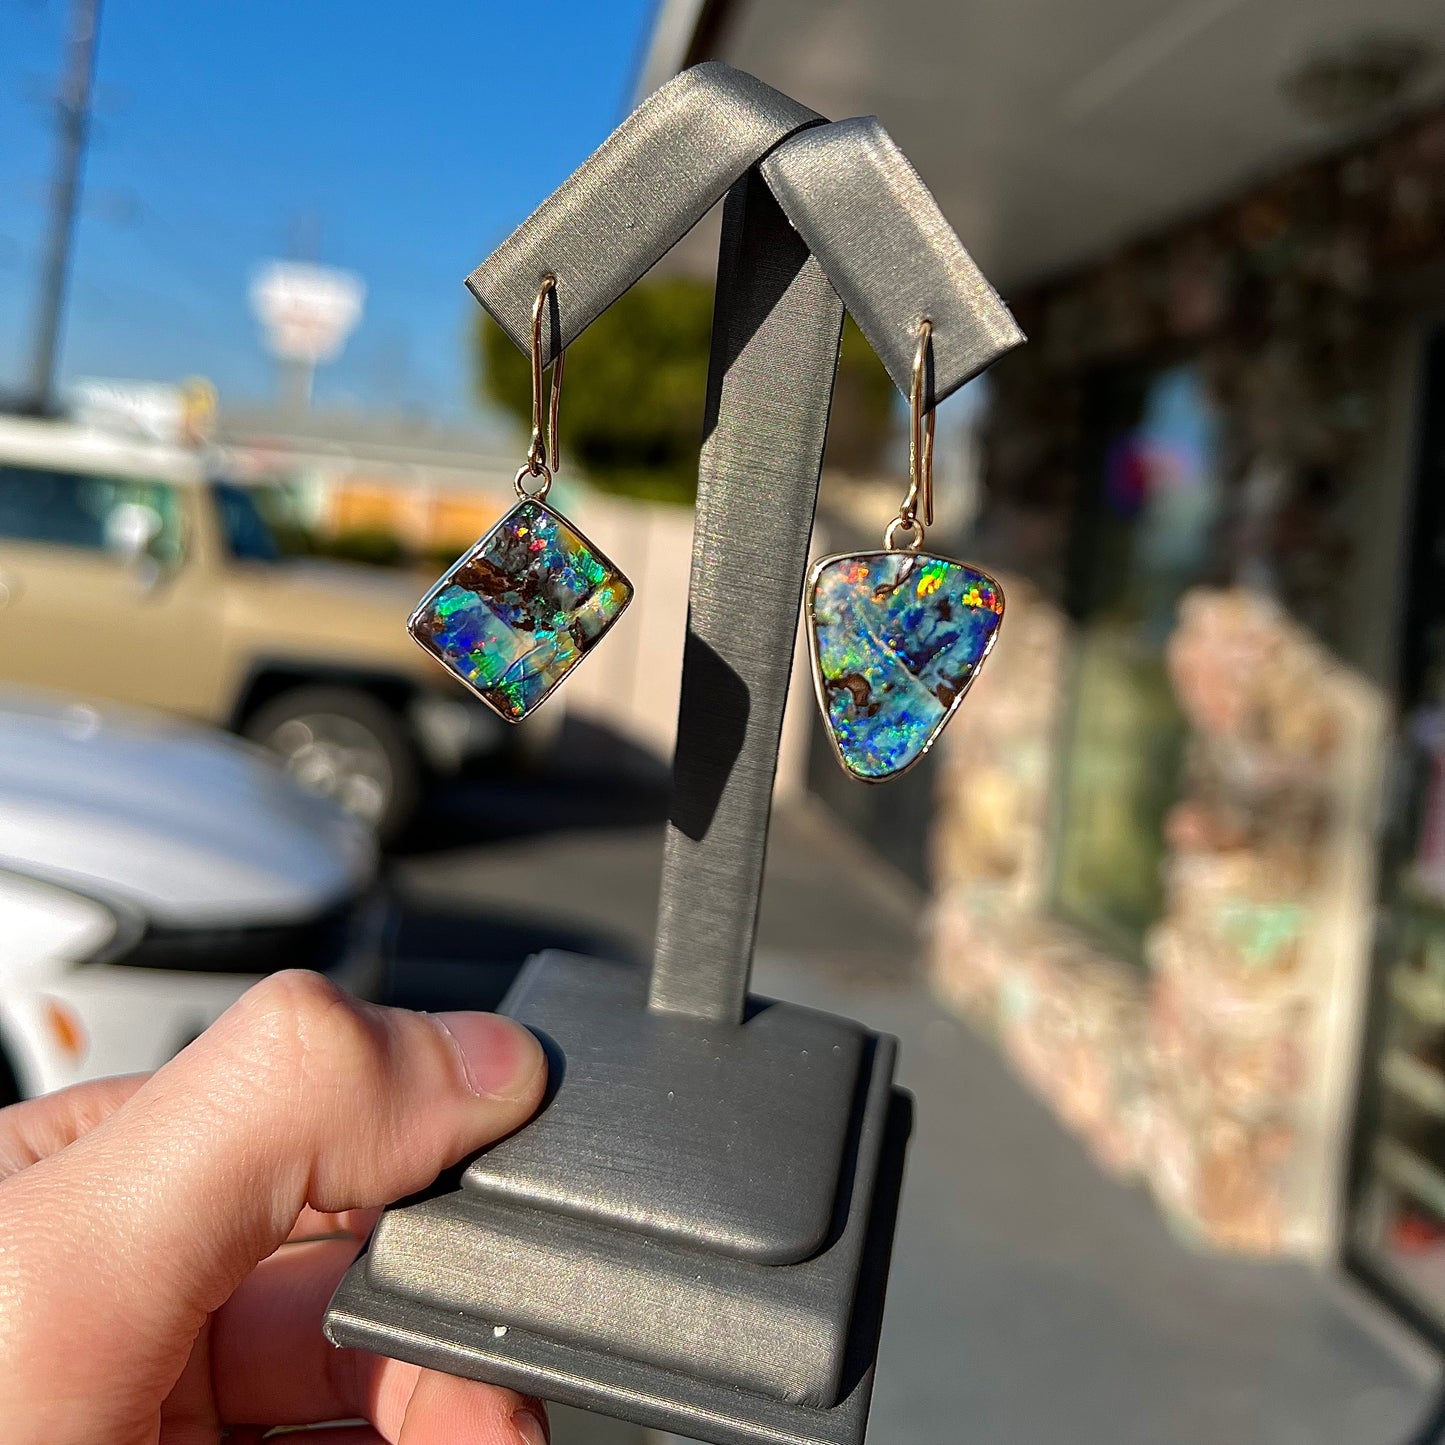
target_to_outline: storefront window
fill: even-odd
[[[1352,1245],[1357,1262],[1438,1336],[1445,1336],[1445,339],[1443,335],[1431,346],[1424,387],[1424,423],[1401,665],[1401,709],[1394,756],[1396,772],[1386,830],[1377,994],[1357,1140]]]
[[[1165,670],[1164,649],[1181,595],[1207,572],[1219,521],[1218,424],[1196,367],[1181,365],[1143,376],[1113,374],[1097,379],[1086,397],[1087,465],[1071,592],[1079,633],[1061,760],[1054,899],[1058,911],[1128,957],[1141,956],[1144,933],[1160,911],[1164,815],[1175,797],[1185,730]]]

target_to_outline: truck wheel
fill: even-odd
[[[357,689],[307,685],[286,692],[262,705],[244,724],[243,733],[278,755],[291,775],[308,790],[331,798],[354,816],[371,825],[382,838],[392,838],[407,824],[416,809],[422,775],[417,752],[403,720],[377,699]]]

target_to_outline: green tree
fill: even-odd
[[[613,304],[568,349],[559,423],[564,466],[575,465],[605,491],[688,504],[694,497],[705,400],[713,300],[712,285],[692,278],[645,279]],[[828,463],[859,474],[875,470],[892,426],[894,388],[851,319],[846,323],[828,447]],[[530,427],[531,405],[529,364],[489,316],[481,315],[476,347],[481,395]]]

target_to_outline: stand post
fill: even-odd
[[[682,691],[649,1008],[732,1024],[741,1023],[748,988],[775,771],[842,325],[844,307],[818,264],[753,167],[730,190],[725,205],[695,527]]]

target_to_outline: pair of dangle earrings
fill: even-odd
[[[556,277],[544,276],[533,307],[531,336],[532,432],[527,458],[513,478],[519,502],[441,577],[412,614],[408,626],[414,639],[506,722],[520,723],[550,695],[624,612],[634,590],[620,570],[546,501],[559,460],[558,422],[564,353],[558,348],[544,408],[542,322],[549,296],[553,304],[553,336],[559,335],[555,305]]]
[[[910,392],[910,485],[901,509],[885,531],[883,550],[828,556],[812,567],[805,590],[808,636],[820,709],[838,760],[848,774],[867,782],[882,782],[907,770],[931,747],[958,707],[994,644],[1005,604],[997,581],[971,566],[921,550],[927,526],[933,524],[933,411],[924,407],[933,326],[926,318],[920,324]],[[634,594],[631,583],[609,559],[545,501],[559,457],[557,429],[564,354],[558,349],[544,406],[542,320],[550,296],[555,307],[555,276],[543,278],[532,312],[531,361],[533,428],[527,458],[513,481],[520,501],[433,586],[412,615],[408,628],[417,642],[507,722],[521,722],[543,702],[620,617]]]
[[[922,550],[927,526],[933,525],[933,451],[935,414],[923,404],[931,368],[932,322],[926,318],[920,322],[910,388],[910,484],[900,511],[885,529],[883,550],[827,556],[812,567],[805,590],[808,638],[818,704],[837,759],[846,772],[863,782],[878,783],[902,774],[926,753],[955,713],[995,644],[1005,607],[999,582],[974,567]]]

